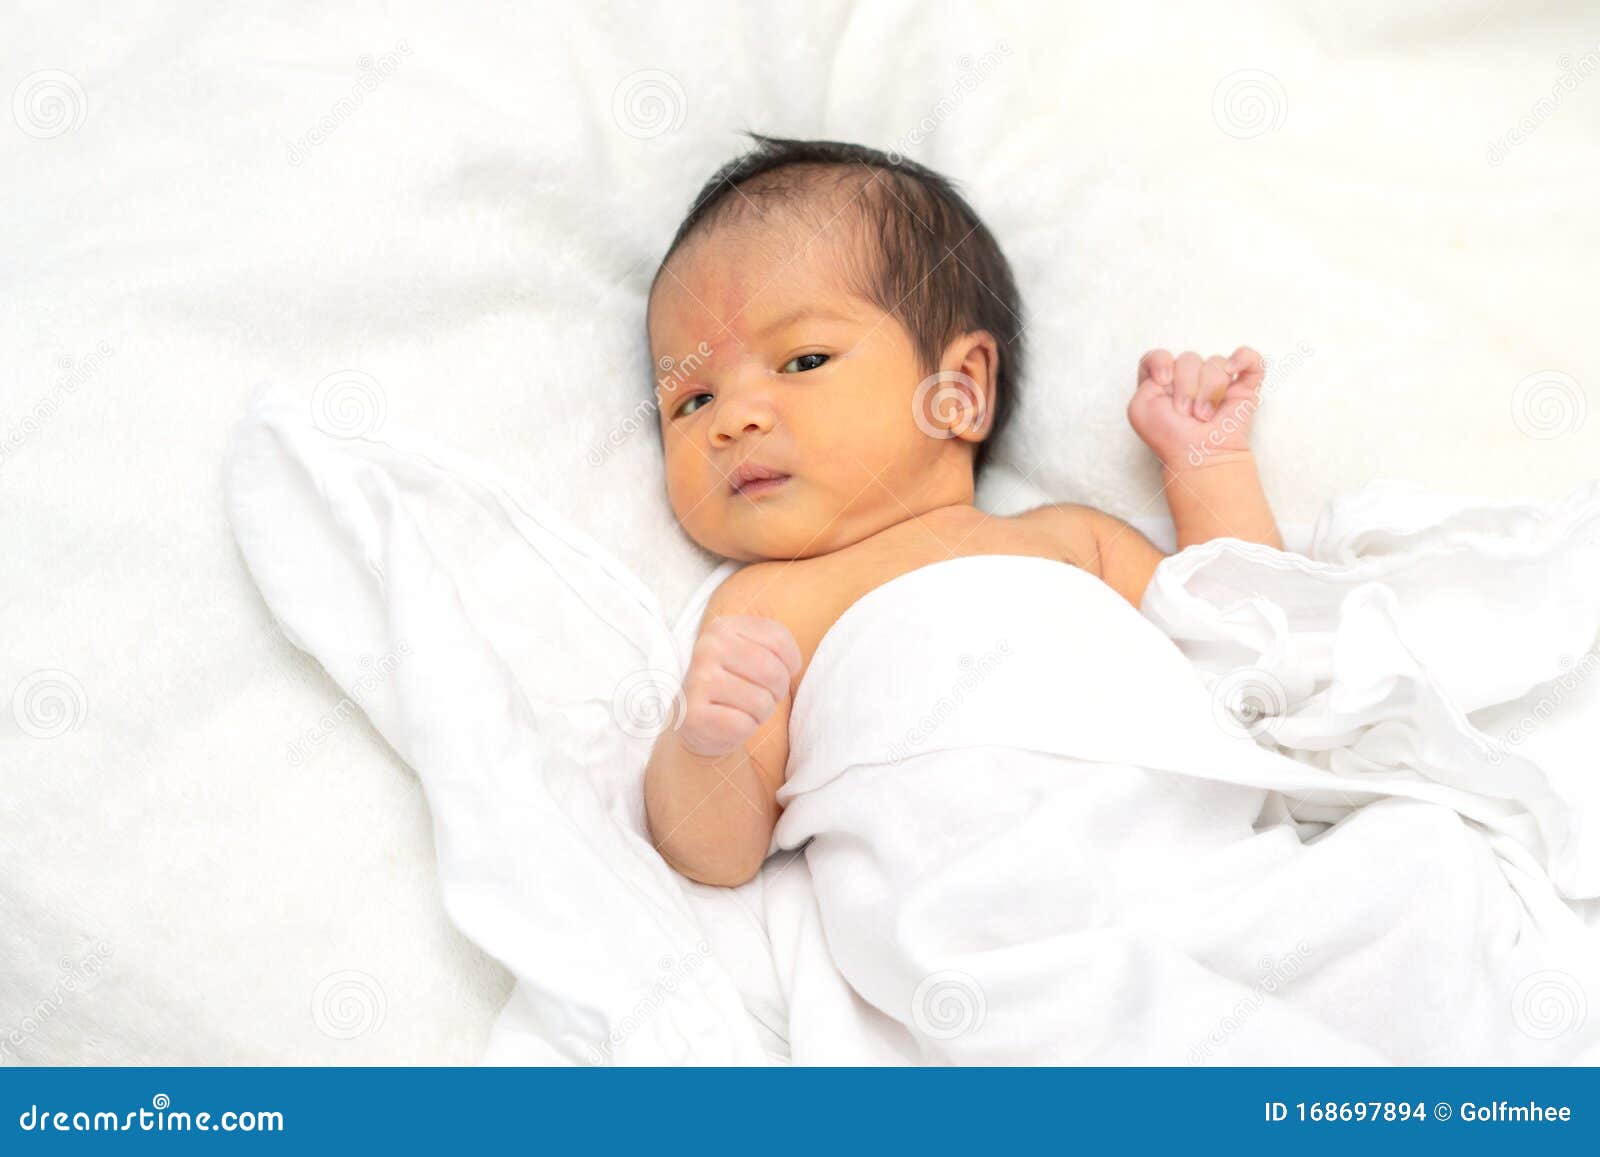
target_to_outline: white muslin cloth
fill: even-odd
[[[794,704],[786,806],[763,874],[741,889],[710,889],[678,878],[652,849],[643,820],[640,782],[653,735],[676,718],[683,657],[719,570],[673,628],[647,587],[558,515],[449,449],[395,427],[354,439],[320,429],[300,403],[265,392],[238,427],[226,469],[230,523],[253,577],[290,638],[318,658],[422,779],[433,815],[442,892],[454,922],[518,978],[484,1059],[494,1063],[1080,1063],[1559,1063],[1597,1056],[1600,951],[1595,934],[1595,631],[1600,610],[1595,487],[1551,508],[1482,507],[1389,486],[1332,506],[1306,558],[1223,540],[1163,562],[1140,614],[1091,576],[1060,563],[1000,555],[951,560],[908,573],[860,599],[825,636]],[[373,655],[401,656],[386,680],[360,680]]]
[[[1247,733],[1264,720],[1233,718],[1226,683],[1213,687],[1170,639],[1096,578],[1065,564],[1026,557],[982,556],[940,562],[886,583],[852,606],[821,642],[795,704],[779,846],[804,848],[812,886],[786,913],[768,910],[776,943],[787,921],[800,941],[820,934],[853,999],[828,990],[789,1008],[797,1055],[802,1031],[830,1056],[960,1063],[1566,1063],[1594,1044],[1600,1023],[1566,1023],[1551,1034],[1540,1017],[1575,1018],[1600,980],[1600,942],[1542,869],[1556,852],[1530,817],[1544,814],[1562,834],[1562,857],[1578,855],[1564,811],[1534,767],[1452,765],[1449,783],[1399,763],[1368,762],[1359,775],[1309,766],[1258,746]],[[1192,594],[1188,554],[1169,562],[1145,602],[1151,616]],[[1294,574],[1304,561],[1231,542],[1213,546],[1205,558],[1239,552]],[[1304,842],[1288,810],[1342,818]],[[1574,616],[1564,642],[1594,629]],[[1434,717],[1420,713],[1409,723],[1426,731]],[[1457,560],[1459,582],[1480,579]],[[1305,565],[1315,584],[1329,570]]]

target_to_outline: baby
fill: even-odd
[[[1021,305],[1008,263],[991,234],[950,182],[919,165],[851,144],[757,138],[756,149],[726,166],[704,187],[664,258],[651,291],[647,320],[653,361],[678,368],[656,385],[669,495],[676,516],[695,541],[721,556],[746,562],[711,597],[685,678],[682,725],[658,737],[644,788],[651,831],[661,853],[680,873],[709,884],[738,885],[753,877],[767,856],[785,778],[791,703],[819,641],[844,611],[868,592],[909,571],[952,557],[993,554],[1035,556],[1067,563],[1096,576],[1137,608],[1162,553],[1125,522],[1089,507],[1056,504],[1013,517],[990,516],[973,506],[975,475],[1017,405],[1022,366]],[[1264,370],[1259,355],[1243,347],[1227,358],[1154,350],[1142,357],[1128,415],[1134,430],[1160,459],[1179,548],[1224,536],[1282,547],[1249,447],[1249,428]]]

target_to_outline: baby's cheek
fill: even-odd
[[[669,446],[665,455],[665,468],[667,489],[669,500],[676,514],[681,518],[695,506],[706,494],[706,484],[702,476],[704,472],[696,467],[695,463],[688,460]]]
[[[705,512],[706,500],[710,491],[709,479],[703,471],[688,468],[680,471],[669,473],[668,487],[669,497],[675,511],[681,519]]]
[[[871,407],[860,407],[854,420],[844,426],[849,435],[834,444],[836,463],[843,477],[861,476],[858,484],[865,484],[883,471],[908,464],[917,448],[909,444],[915,431],[909,404],[894,405],[887,399],[874,399]]]

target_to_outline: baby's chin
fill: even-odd
[[[770,508],[757,511],[739,512],[689,527],[691,536],[703,547],[720,556],[740,562],[789,561],[829,553],[849,543],[840,540],[842,529],[835,518],[808,516],[799,512],[782,512]]]
[[[815,533],[777,533],[770,531],[758,534],[733,532],[730,528],[722,527],[714,531],[693,536],[701,546],[719,556],[739,562],[788,561],[828,552],[835,547],[822,543]]]

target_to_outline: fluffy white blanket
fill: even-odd
[[[291,637],[321,660],[422,778],[434,815],[442,889],[453,919],[519,979],[488,1050],[494,1062],[756,1063],[769,1053],[799,1062],[1116,1063],[1564,1063],[1596,1047],[1600,1028],[1584,1011],[1600,993],[1600,850],[1592,820],[1600,793],[1586,762],[1595,740],[1600,601],[1600,485],[1547,509],[1463,507],[1435,524],[1439,500],[1387,487],[1334,506],[1314,541],[1318,562],[1225,540],[1163,562],[1140,615],[1097,580],[1059,562],[1002,556],[950,560],[909,573],[860,599],[824,637],[793,706],[791,763],[775,848],[791,851],[736,893],[679,880],[649,847],[641,813],[643,763],[654,735],[674,721],[682,647],[646,587],[563,520],[450,452],[402,432],[354,439],[322,431],[299,404],[266,397],[241,426],[228,473],[233,529],[265,597]],[[394,656],[377,680],[363,680],[362,656]],[[1164,624],[1195,656],[1193,664],[1150,620]],[[1510,724],[1537,697],[1534,725]]]

